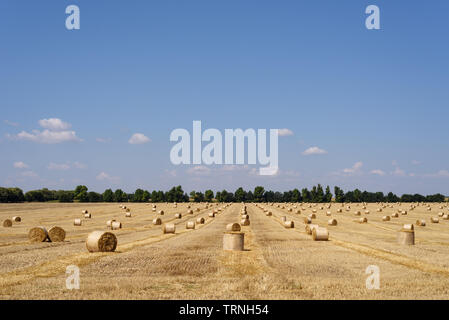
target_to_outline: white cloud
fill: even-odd
[[[104,172],[102,172],[96,176],[96,179],[100,181],[108,181],[116,183],[121,179],[118,177],[110,176],[110,175]]]
[[[143,134],[141,133],[136,133],[134,134],[133,134],[131,138],[130,138],[128,142],[131,144],[143,144],[151,141],[150,139]]]
[[[289,136],[293,135],[293,133],[290,129],[284,128],[282,129],[278,129],[278,136]]]
[[[17,162],[14,162],[13,166],[15,167],[13,168],[24,169],[29,168],[29,166],[23,162],[21,161]]]
[[[175,169],[171,170],[166,169],[165,172],[166,174],[172,177],[177,177],[177,173]]]
[[[69,129],[72,125],[66,122],[65,122],[58,118],[48,118],[50,119],[45,119],[39,120],[39,124],[42,128],[47,129],[54,131],[63,131]]]
[[[314,146],[307,149],[301,154],[306,155],[314,155],[323,154],[327,154],[327,151],[319,148],[319,147]]]
[[[57,164],[52,162],[46,167],[50,170],[63,171],[71,169],[69,164]]]
[[[363,166],[363,162],[361,162],[359,161],[354,164],[352,168],[347,168],[343,169],[343,172],[348,174],[352,174],[360,172],[361,167]]]
[[[195,175],[209,175],[211,171],[211,169],[205,166],[196,166],[189,168],[187,171],[188,174]]]
[[[106,143],[110,142],[111,139],[109,138],[96,138],[96,141],[100,143]]]
[[[43,131],[34,130],[30,133],[23,131],[18,134],[16,138],[20,140],[26,140],[38,143],[51,144],[55,144],[64,142],[75,141],[82,141],[76,135],[75,131],[51,131],[47,129]]]
[[[392,172],[393,175],[398,176],[404,176],[406,175],[405,171],[398,167],[395,169],[396,170]]]
[[[79,169],[83,169],[87,168],[87,165],[84,164],[77,161],[73,163],[73,167]]]
[[[25,177],[34,178],[38,177],[38,176],[35,172],[31,171],[24,171],[26,172],[22,172],[21,175]]]
[[[19,126],[19,123],[13,122],[8,120],[4,120],[4,123],[8,125],[16,127]]]
[[[377,169],[370,171],[371,174],[375,174],[377,175],[384,176],[385,174],[385,172],[379,169]]]

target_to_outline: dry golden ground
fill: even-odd
[[[13,228],[0,228],[0,299],[447,299],[449,292],[449,221],[440,219],[440,224],[430,224],[430,217],[442,212],[448,213],[448,208],[439,209],[439,204],[433,204],[430,212],[422,205],[411,211],[406,203],[376,212],[378,204],[368,204],[369,214],[365,215],[361,205],[352,204],[349,212],[336,213],[340,204],[320,210],[318,205],[308,209],[308,204],[302,205],[300,215],[287,211],[294,206],[282,204],[286,208],[261,204],[274,213],[270,218],[259,208],[252,204],[247,204],[251,225],[242,227],[245,237],[245,252],[227,252],[222,250],[222,239],[226,224],[239,221],[241,204],[233,204],[214,218],[207,217],[212,208],[204,209],[205,204],[194,204],[191,208],[201,207],[202,211],[187,215],[187,204],[178,204],[177,209],[171,204],[157,204],[157,210],[164,209],[163,222],[177,223],[176,234],[162,235],[161,226],[152,225],[153,218],[157,216],[148,204],[125,204],[131,208],[132,218],[125,218],[124,210],[115,204],[16,204],[0,205],[0,221],[17,215],[22,217],[22,222],[13,224]],[[123,222],[123,229],[113,231],[117,236],[119,244],[116,253],[88,253],[84,243],[88,233],[94,230],[106,230],[106,222],[109,218]],[[31,227],[41,225],[49,227],[57,224],[67,231],[66,242],[29,244],[26,233]],[[313,223],[328,227],[330,234],[330,241],[314,241],[305,232],[302,221],[314,209],[318,210]],[[415,223],[417,219],[426,219],[427,227],[415,227],[416,246],[403,246],[396,243],[397,232],[404,223]],[[79,290],[66,290],[66,267],[73,264],[80,266],[81,286]],[[380,269],[380,290],[366,290],[366,267],[376,264]],[[204,216],[206,224],[194,230],[185,230],[185,222]],[[407,215],[400,215],[388,222],[383,222],[381,217],[396,212],[399,208],[409,211]],[[285,229],[280,222],[280,216],[286,216],[295,222],[295,229]],[[367,224],[355,223],[355,210],[359,210],[369,219]],[[81,212],[85,208],[92,214],[92,219],[84,219]],[[72,226],[74,218],[80,218],[84,221],[81,227]],[[338,226],[326,226],[330,217],[338,220]],[[182,219],[175,219],[174,213],[182,213]],[[329,209],[331,216],[325,214]]]

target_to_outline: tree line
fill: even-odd
[[[322,203],[334,201],[339,203],[348,202],[445,202],[447,197],[439,193],[425,196],[418,194],[404,194],[400,197],[391,192],[386,195],[382,192],[368,192],[357,189],[345,192],[339,187],[335,185],[333,193],[328,185],[325,189],[319,184],[310,189],[304,188],[282,192],[266,190],[262,186],[258,186],[252,191],[247,191],[240,187],[232,193],[226,190],[214,192],[210,189],[203,192],[192,191],[188,194],[184,192],[181,186],[174,187],[165,192],[160,190],[150,192],[139,188],[133,193],[127,193],[120,189],[107,189],[102,194],[88,190],[87,186],[79,185],[73,190],[50,190],[46,188],[24,192],[19,188],[0,188],[0,203],[29,202],[103,202],[211,202],[215,201],[220,202],[307,202]]]

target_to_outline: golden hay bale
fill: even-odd
[[[154,204],[153,203],[152,208],[156,208],[156,205]]]
[[[84,213],[84,218],[89,219],[91,218],[91,214],[90,213],[86,213],[85,215]]]
[[[87,214],[88,212],[88,210],[82,210],[82,214]]]
[[[214,212],[210,212],[208,215],[209,217],[214,218],[215,217],[215,213]]]
[[[13,222],[12,221],[11,219],[5,219],[3,222],[3,227],[12,227]]]
[[[132,216],[131,213],[132,212],[126,212],[125,215],[125,217],[129,217],[128,218]]]
[[[356,222],[361,223],[367,223],[368,221],[369,220],[365,217],[361,218],[357,220],[356,221]]]
[[[201,217],[199,219],[198,217],[196,221],[197,223],[198,224],[204,224],[205,223],[205,219]]]
[[[164,215],[164,211],[163,210],[159,210],[158,213],[160,215]]]
[[[415,234],[413,229],[411,230],[405,230],[403,229],[398,232],[398,236],[397,240],[399,244],[404,245],[414,245],[415,243]]]
[[[162,230],[164,234],[173,233],[174,235],[176,228],[176,227],[174,223],[168,223],[163,225]]]
[[[111,228],[112,224],[112,223],[116,221],[115,219],[110,219],[112,220],[108,220],[106,223],[107,227]]]
[[[329,220],[328,221],[328,225],[333,226],[337,226],[337,220],[335,219],[331,219]]]
[[[189,210],[188,209],[187,214],[193,214],[193,210]]]
[[[412,224],[404,224],[402,228],[402,230],[410,230],[408,231],[414,230],[414,225]]]
[[[403,210],[402,212],[401,210],[401,215],[407,215],[407,211]]]
[[[371,212],[369,210],[365,210],[364,212],[365,214],[369,214]]]
[[[266,214],[266,216],[272,216],[272,212],[271,211],[267,211]]]
[[[241,218],[244,219],[249,219],[249,215],[245,214],[246,215],[242,215]]]
[[[242,226],[249,226],[250,224],[250,220],[248,219],[242,219],[240,223]]]
[[[282,222],[285,222],[287,220],[286,216],[282,216],[281,219]]]
[[[21,217],[17,216],[13,216],[15,217],[12,217],[12,221],[15,222],[21,222]]]
[[[360,211],[356,211],[353,213],[357,216],[360,216],[361,214],[361,212]]]
[[[241,228],[240,224],[236,223],[231,223],[226,225],[226,230],[229,231],[237,232],[241,230]]]
[[[425,226],[426,225],[426,221],[424,220],[417,220],[416,223],[417,226]]]
[[[118,242],[117,238],[114,234],[110,232],[98,231],[92,231],[88,236],[86,242],[86,247],[89,252],[111,252],[115,251]]]
[[[54,226],[48,230],[48,237],[51,242],[62,242],[65,240],[66,234],[65,230],[60,227],[56,226]]]
[[[121,222],[115,221],[111,223],[111,229],[114,230],[121,229],[122,227],[122,226]]]
[[[288,212],[292,212],[292,208],[290,208],[289,207]]]
[[[182,218],[182,214],[180,213],[176,213],[175,216],[176,219],[181,219]]]
[[[443,217],[444,213],[443,212],[439,212],[438,215],[439,217]]]
[[[313,213],[311,214],[310,214],[307,216],[311,219],[315,219],[316,217],[317,216]]]
[[[287,228],[294,228],[294,221],[285,221],[284,223],[284,227]]]
[[[444,214],[442,217],[443,220],[449,220],[449,215],[448,214]]]
[[[152,212],[156,212],[156,208],[152,208]]]
[[[302,211],[298,209],[296,210],[295,211],[296,214],[300,214],[301,212]]]
[[[313,209],[312,212],[315,213],[318,211],[315,209]]]
[[[199,212],[200,210],[200,208],[197,208],[196,211]]]
[[[188,221],[186,224],[186,229],[195,229],[195,222],[193,221]]]
[[[397,213],[393,213],[392,216],[394,218],[398,218],[399,216],[399,214]]]
[[[382,221],[390,221],[390,216],[383,216],[382,219]]]
[[[328,228],[318,227],[317,228],[313,228],[312,233],[312,239],[315,241],[327,241],[329,238],[329,233],[327,229]]]
[[[127,207],[126,212],[130,212],[130,208],[128,208]]]
[[[338,213],[342,213],[342,209],[340,208],[338,209],[337,210]]]
[[[238,232],[225,232],[223,238],[223,250],[242,251],[244,250],[244,233]]]
[[[382,212],[382,208],[379,208],[375,211],[379,212]]]
[[[439,219],[435,217],[432,217],[431,220],[432,223],[439,223]]]
[[[80,219],[74,219],[74,226],[81,226],[82,224],[82,220]]]
[[[308,224],[305,226],[305,230],[307,234],[312,234],[313,229],[319,227],[317,224]]]
[[[152,222],[154,226],[155,225],[160,225],[162,224],[162,220],[159,218],[154,218]]]
[[[43,242],[47,240],[48,239],[48,235],[47,230],[43,227],[34,227],[29,230],[28,237],[31,242]]]
[[[309,217],[305,217],[304,219],[304,223],[307,224],[311,224],[312,223],[312,219]]]
[[[331,211],[327,211],[326,214],[326,216],[331,216]]]

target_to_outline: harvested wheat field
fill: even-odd
[[[214,204],[198,203],[156,204],[156,211],[151,203],[99,204],[25,203],[0,205],[0,221],[11,220],[12,226],[0,227],[0,299],[446,299],[449,295],[449,220],[439,217],[438,213],[449,214],[447,204],[377,204],[288,204],[254,203]],[[80,289],[68,290],[66,268],[72,265],[80,268]],[[379,288],[367,287],[368,266],[377,266],[379,270]],[[225,232],[229,241],[237,241],[226,247],[236,250],[223,250]],[[33,242],[29,238],[29,231],[36,227]],[[438,223],[432,223],[430,218],[439,218]],[[50,241],[51,230],[57,230],[51,236],[56,241]],[[74,223],[75,219],[80,219],[81,223]],[[244,238],[243,250],[240,242]]]

